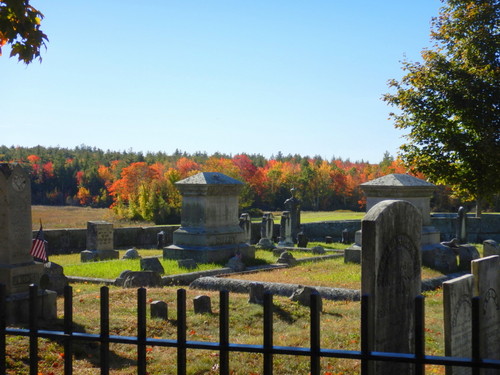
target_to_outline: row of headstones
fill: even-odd
[[[481,358],[500,359],[500,256],[493,255],[471,261],[472,273],[443,283],[443,296],[445,343],[445,353],[448,356],[472,358],[472,297],[479,297],[480,301],[479,328],[479,348]],[[472,369],[454,366],[447,369],[447,375],[472,375]],[[484,369],[481,374],[498,374],[500,370]]]
[[[414,353],[415,299],[421,292],[421,266],[420,245],[422,217],[418,209],[408,202],[388,200],[378,203],[367,213],[362,223],[362,295],[369,295],[368,304],[368,346],[372,351],[410,353]],[[480,299],[481,312],[479,318],[479,349],[481,358],[500,359],[500,256],[494,255],[471,261],[472,274],[449,281],[443,284],[446,355],[457,357],[472,357],[472,298],[477,295]],[[412,364],[376,361],[370,364],[370,374],[414,374],[415,369]],[[471,374],[471,368],[449,366],[446,374]],[[498,370],[483,369],[480,374],[499,374]]]
[[[195,314],[212,314],[212,304],[210,296],[204,295],[198,295],[193,300],[193,308]],[[299,303],[305,306],[310,306],[311,294],[317,292],[314,288],[304,286],[300,286],[290,297],[291,300]],[[150,305],[150,314],[151,318],[159,318],[164,320],[168,320],[168,304],[164,301],[157,300],[152,302]],[[263,304],[265,289],[264,285],[260,283],[251,283],[249,290],[249,298],[248,303],[259,304]],[[322,302],[320,297],[320,308],[321,310]]]
[[[294,229],[291,224],[294,222],[291,211],[283,211],[281,216],[279,241],[277,247],[294,247],[296,241],[298,247],[307,247],[308,239],[302,231],[297,234],[294,240]],[[275,247],[274,240],[274,215],[270,212],[263,213],[263,215],[260,227],[260,238],[258,245],[262,247],[271,249]],[[243,229],[244,233],[245,242],[250,244],[251,238],[251,217],[247,212],[240,215],[239,226]]]

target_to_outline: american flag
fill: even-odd
[[[40,228],[36,236],[33,240],[32,245],[30,252],[30,254],[35,260],[43,262],[47,262],[48,258],[46,249],[47,241],[44,240],[44,236],[43,232],[42,225],[40,225]]]

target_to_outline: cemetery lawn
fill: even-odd
[[[50,256],[49,260],[64,267],[64,272],[66,276],[74,276],[94,278],[113,279],[117,278],[121,272],[126,270],[135,271],[140,271],[140,260],[125,260],[121,259],[126,251],[120,249],[119,254],[120,259],[105,261],[80,263],[80,254],[56,255]],[[154,249],[138,249],[139,254],[143,257],[147,257],[158,256],[161,263],[165,271],[165,275],[174,275],[189,272],[206,271],[224,267],[224,264],[199,264],[197,269],[189,270],[183,268],[179,268],[176,260],[164,260],[162,257],[163,251]],[[275,263],[279,257],[273,255],[272,251],[256,250],[256,259],[247,265],[251,265],[255,266]],[[292,251],[292,254],[296,259],[314,256],[309,252]],[[337,244],[339,249],[346,246],[342,244]],[[329,247],[333,249],[336,244],[330,244]]]
[[[348,350],[360,350],[360,302],[323,300],[323,311],[321,315],[321,347]],[[192,341],[202,341],[217,342],[219,335],[219,292],[187,289],[187,340]],[[273,300],[274,306],[274,345],[304,347],[309,347],[309,309],[285,297],[274,296]],[[248,294],[230,293],[230,343],[262,344],[263,316],[262,306],[248,303]],[[99,334],[100,286],[89,284],[73,284],[74,331]],[[137,332],[136,325],[136,290],[110,287],[110,335],[136,336]],[[161,300],[168,303],[168,320],[151,319],[148,310],[147,319],[147,337],[176,339],[176,287],[160,288],[148,288],[146,301],[148,306],[152,301]],[[426,354],[443,355],[444,349],[442,330],[442,291],[426,292]],[[62,343],[39,338],[39,374],[62,374],[64,358]],[[75,342],[74,347],[74,374],[99,374],[99,347],[97,343]],[[111,373],[117,375],[136,374],[136,346],[113,343],[110,347]],[[171,348],[147,347],[148,374],[176,374],[176,350]],[[28,339],[23,337],[7,337],[7,352],[8,374],[27,374],[26,357],[28,350]],[[215,351],[188,350],[188,374],[218,374],[219,353]],[[293,356],[275,356],[274,361],[274,375],[309,374],[309,361],[307,357]],[[230,353],[231,374],[262,374],[262,355]],[[360,364],[356,360],[332,359],[321,359],[321,374],[359,374]],[[194,315],[192,298],[200,294],[208,295],[212,302],[212,314]],[[63,299],[58,298],[58,321],[49,328],[63,330]],[[425,374],[444,374],[444,368],[437,366],[428,366]],[[290,279],[298,276],[290,268]],[[297,267],[297,274],[304,271]]]

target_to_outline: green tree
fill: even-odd
[[[42,46],[46,46],[45,42],[49,40],[40,28],[41,21],[44,17],[42,13],[29,4],[29,0],[0,0],[0,56],[2,52],[1,47],[7,44],[11,45],[11,50],[10,57],[17,56],[19,61],[22,61],[27,64],[31,63],[35,58],[41,61],[40,50]]]
[[[447,0],[440,11],[439,17],[433,19],[431,37],[435,43],[432,49],[424,49],[421,54],[423,62],[403,61],[403,70],[407,72],[400,82],[393,80],[389,81],[389,86],[396,90],[395,94],[384,94],[384,101],[399,108],[399,113],[391,113],[396,128],[410,130],[406,136],[407,142],[401,146],[403,160],[408,167],[427,176],[433,183],[449,185],[457,195],[469,200],[477,200],[479,214],[482,200],[491,200],[500,190],[500,171],[499,80],[500,76],[499,49],[500,45],[499,26],[500,0]]]

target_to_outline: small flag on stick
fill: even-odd
[[[42,223],[40,221],[40,228],[36,236],[33,240],[32,245],[30,252],[30,255],[37,261],[46,262],[48,261],[47,250],[46,252],[47,241],[44,240],[44,236],[42,227]]]

